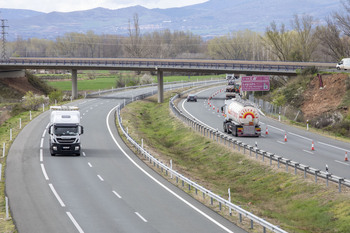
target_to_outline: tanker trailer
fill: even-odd
[[[259,123],[259,113],[258,109],[251,104],[242,102],[241,100],[225,100],[225,104],[222,108],[225,115],[225,119],[223,124],[224,132],[231,133],[235,136],[254,136],[259,137],[261,134],[261,129]]]

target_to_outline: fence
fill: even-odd
[[[159,161],[143,148],[143,142],[141,147],[128,133],[124,128],[122,124],[122,120],[120,116],[120,110],[126,105],[122,104],[117,107],[115,114],[118,121],[119,127],[126,138],[147,161],[154,166],[157,166],[160,170],[166,174],[176,178],[177,183],[180,179],[182,182],[182,187],[185,183],[188,185],[188,189],[194,188],[196,193],[199,191],[203,193],[203,197],[208,196],[212,206],[215,200],[218,204],[221,211],[223,205],[230,209],[229,210],[231,215],[231,209],[238,213],[240,222],[242,222],[242,216],[250,220],[250,226],[253,230],[254,223],[256,223],[263,227],[263,232],[265,233],[267,228],[273,232],[286,233],[285,231],[261,218],[260,218],[225,199],[218,195],[203,187],[191,180]],[[197,123],[196,123],[182,114],[176,107],[173,102],[176,98],[185,93],[181,93],[173,97],[170,102],[170,105],[174,112],[194,128],[205,134],[209,135],[209,130]],[[152,94],[144,94],[137,99],[141,99],[151,95]],[[130,99],[126,104],[133,102]],[[216,132],[217,138],[218,140],[218,132]],[[214,139],[214,133],[213,136]]]

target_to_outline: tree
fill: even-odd
[[[142,39],[140,31],[138,14],[134,14],[133,21],[133,28],[129,19],[129,25],[128,32],[129,36],[127,42],[124,46],[125,49],[127,53],[130,57],[143,57],[144,49],[144,48],[142,45]]]

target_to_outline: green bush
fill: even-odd
[[[29,90],[23,98],[22,101],[23,105],[22,106],[27,110],[36,110],[43,104],[48,103],[48,98],[44,96],[41,96],[37,95],[30,91]]]
[[[50,92],[49,97],[50,103],[55,103],[55,99],[57,102],[61,102],[63,99],[63,93],[60,91],[52,91],[54,92]]]

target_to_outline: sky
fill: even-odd
[[[139,5],[143,6],[147,8],[167,8],[178,7],[202,3],[209,0],[29,0],[0,0],[0,8],[25,9],[38,11],[48,13],[54,11],[67,12],[92,9],[95,8],[100,7],[112,9],[124,8],[125,7]]]

